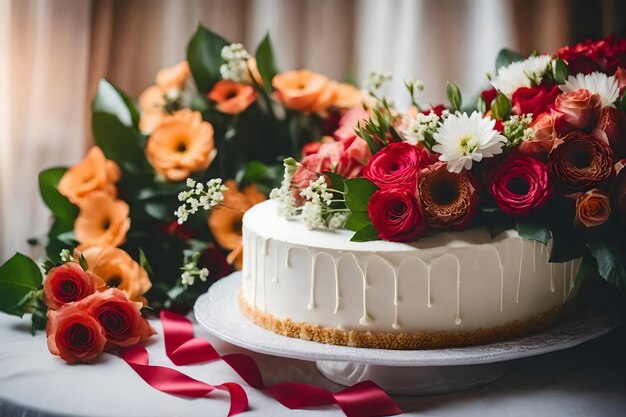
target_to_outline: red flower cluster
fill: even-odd
[[[618,67],[626,68],[626,39],[620,38],[610,35],[601,40],[597,41],[588,40],[573,46],[567,46],[563,47],[557,51],[557,56],[567,62],[570,74],[579,74],[577,73],[589,74],[596,71],[601,71],[610,75],[614,74]]]
[[[68,363],[85,362],[89,363],[97,359],[104,350],[109,350],[119,347],[127,347],[146,340],[156,332],[141,315],[142,302],[131,302],[125,293],[115,288],[100,291],[104,286],[104,281],[94,274],[87,272],[76,262],[68,262],[60,266],[50,269],[44,282],[44,298],[48,307],[48,323],[46,329],[48,348],[51,353],[60,357]]]

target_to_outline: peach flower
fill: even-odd
[[[104,330],[98,321],[84,310],[79,303],[71,303],[58,310],[48,310],[48,322],[46,327],[47,343],[50,353],[71,364],[79,362],[90,363],[97,359],[103,351],[107,341]]]
[[[325,76],[306,70],[295,70],[282,73],[275,76],[272,81],[272,85],[276,90],[276,98],[287,107],[294,110],[305,112],[311,112],[322,91],[325,89],[329,81]]]
[[[247,63],[249,74],[252,78],[252,81],[259,85],[263,85],[263,79],[258,69],[257,63],[255,58],[253,57],[252,57],[248,59]]]
[[[92,294],[105,286],[105,282],[99,277],[93,273],[84,271],[80,265],[76,262],[68,262],[64,264],[50,269],[47,274],[43,284],[44,298],[47,307],[52,310],[56,310],[62,307],[66,304],[80,300]]]
[[[75,221],[74,227],[75,237],[80,244],[82,249],[88,248],[94,246],[118,246],[125,242],[127,233],[130,227],[129,208],[128,204],[123,201],[114,199],[109,195],[101,191],[94,191],[82,200],[79,206],[80,211],[78,216]]]
[[[88,152],[84,159],[79,163],[66,171],[59,183],[57,188],[60,193],[69,199],[72,203],[77,204],[87,195],[94,191],[102,191],[116,198],[116,189],[114,185],[120,178],[120,170],[117,164],[111,160],[107,160],[100,147],[94,146]]]
[[[534,154],[543,153],[548,154],[552,148],[555,140],[557,137],[554,127],[555,117],[553,114],[547,112],[541,114],[532,122],[530,126],[534,131],[534,136],[531,140],[523,141],[519,146],[519,151],[524,154],[530,155]]]
[[[145,269],[132,259],[124,250],[112,247],[92,247],[85,250],[82,254],[86,259],[89,266],[89,271],[103,279],[108,286],[115,287],[122,291],[133,301],[141,302],[146,306],[147,300],[142,296],[151,288],[152,284]]]
[[[187,61],[183,61],[174,66],[161,69],[157,74],[155,78],[156,85],[160,87],[162,90],[167,91],[173,89],[183,90],[186,82],[190,75],[190,69]]]
[[[185,109],[164,117],[161,123],[157,126],[148,140],[146,148],[146,154],[149,161],[159,174],[172,181],[180,181],[186,179],[192,172],[206,169],[215,157],[217,151],[214,146],[213,127],[210,123],[203,121],[200,112]]]
[[[140,131],[144,133],[149,133],[154,130],[166,115],[164,110],[165,102],[164,96],[165,92],[158,86],[154,85],[149,87],[141,93],[138,100],[141,113],[139,124]]]
[[[576,220],[586,227],[596,227],[606,222],[611,214],[611,207],[609,199],[607,195],[594,188],[579,196],[576,202]]]
[[[218,81],[208,94],[209,99],[216,102],[216,109],[220,112],[233,115],[241,113],[249,107],[256,99],[257,94],[255,89],[251,86],[227,80]]]
[[[333,103],[333,107],[335,107],[347,109],[357,107],[361,108],[361,105],[365,98],[359,89],[350,84],[346,83],[335,83],[334,87],[335,89],[335,98]]]
[[[127,297],[125,293],[115,288],[111,288],[103,292],[96,293],[82,300],[79,305],[86,313],[93,317],[99,322],[103,329],[107,340],[107,349],[117,346],[122,347],[128,347],[147,340],[148,338],[156,333],[154,329],[141,315],[142,304],[138,302],[131,302]]]
[[[228,263],[235,265],[237,269],[241,269],[242,263],[242,221],[244,212],[262,201],[266,200],[266,196],[254,185],[247,186],[242,191],[238,191],[237,183],[233,180],[229,180],[224,183],[229,188],[224,193],[224,205],[213,210],[209,219],[209,226],[216,240],[221,247],[231,251],[227,258]]]

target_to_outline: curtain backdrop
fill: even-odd
[[[268,31],[272,35],[280,69],[306,67],[334,78],[362,81],[371,70],[392,72],[396,77],[387,92],[401,108],[407,101],[402,80],[417,77],[427,85],[421,101],[436,104],[445,100],[445,81],[456,81],[464,93],[475,93],[485,82],[485,73],[492,70],[497,51],[504,46],[528,53],[534,48],[540,51],[550,51],[567,42],[601,36],[606,32],[623,33],[624,2],[617,0],[389,0],[184,0],[0,0],[0,263],[18,250],[29,253],[28,237],[43,239],[50,221],[49,215],[38,195],[37,173],[46,167],[73,164],[79,160],[91,142],[89,105],[99,78],[104,76],[134,97],[152,83],[156,70],[184,59],[186,42],[200,23],[234,41],[243,42],[251,51]]]

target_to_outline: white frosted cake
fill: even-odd
[[[558,264],[548,263],[549,249],[540,243],[520,238],[514,230],[507,231],[492,239],[486,230],[478,228],[457,232],[445,232],[410,243],[397,243],[385,241],[350,242],[351,231],[308,230],[301,220],[287,220],[277,215],[277,202],[267,200],[246,212],[243,221],[244,256],[242,289],[239,300],[242,311],[257,324],[282,335],[332,344],[393,349],[431,348],[485,343],[509,338],[538,329],[557,318],[572,289],[579,260]]]

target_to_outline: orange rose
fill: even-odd
[[[202,120],[201,113],[185,109],[165,117],[149,137],[146,148],[146,154],[149,161],[159,174],[172,181],[180,181],[186,179],[192,172],[206,169],[215,157],[217,151],[214,146],[213,128],[211,124]]]
[[[158,72],[155,78],[155,82],[162,90],[167,91],[173,89],[183,90],[186,82],[190,75],[190,69],[187,61],[183,61],[173,67],[163,68]]]
[[[529,126],[534,130],[534,137],[527,141],[523,141],[519,146],[519,150],[521,153],[529,155],[541,153],[549,153],[553,146],[554,142],[557,137],[554,128],[555,117],[550,113],[541,113]]]
[[[276,98],[287,107],[291,109],[306,112],[311,112],[314,105],[322,92],[330,81],[325,77],[307,70],[297,70],[282,73],[275,76],[272,81],[272,85],[276,90]]]
[[[128,204],[120,200],[115,200],[109,195],[100,191],[95,191],[84,198],[79,206],[80,210],[79,214],[75,221],[74,227],[75,237],[80,244],[82,249],[88,248],[94,246],[118,246],[125,242],[127,233],[130,227],[129,210]]]
[[[128,347],[147,340],[150,336],[156,333],[154,329],[141,315],[141,303],[129,301],[125,293],[115,288],[111,288],[103,292],[96,293],[86,298],[79,303],[79,307],[83,309],[88,314],[96,319],[102,327],[107,341],[107,347],[110,348],[117,346],[122,347]]]
[[[112,247],[92,247],[85,250],[83,254],[87,261],[89,266],[89,271],[103,279],[108,286],[115,287],[122,291],[133,301],[142,302],[145,306],[147,302],[143,296],[152,286],[151,282],[145,269],[136,262],[123,250]]]
[[[61,308],[66,304],[80,300],[92,294],[106,285],[100,277],[89,272],[84,271],[78,263],[74,262],[68,262],[63,265],[51,268],[48,272],[44,281],[44,300],[49,309],[54,310]]]
[[[99,147],[93,146],[88,152],[84,159],[78,164],[67,170],[61,179],[57,188],[59,192],[70,200],[73,204],[78,204],[85,196],[94,191],[102,191],[116,198],[116,190],[114,183],[118,181],[120,177],[120,170],[117,164],[111,160],[107,160],[102,151]]]
[[[606,222],[611,214],[611,208],[608,196],[594,188],[581,195],[576,201],[576,220],[586,227],[596,227]]]
[[[572,129],[566,126],[561,126],[562,121],[576,129],[583,129],[595,124],[599,116],[601,107],[601,100],[599,94],[591,94],[586,88],[575,91],[563,93],[556,98],[554,111],[557,113],[557,130],[560,133],[566,133]]]
[[[255,89],[251,86],[227,80],[218,81],[208,94],[209,99],[216,102],[216,109],[220,112],[233,115],[241,113],[249,107],[256,99],[257,94]]]
[[[236,181],[229,180],[224,183],[229,188],[224,193],[224,204],[228,207],[221,206],[213,210],[209,219],[209,227],[219,245],[226,249],[231,251],[227,259],[230,264],[234,264],[240,270],[242,262],[242,225],[243,213],[248,209],[266,199],[265,195],[259,191],[255,185],[251,185],[245,188],[240,193]]]
[[[65,306],[59,310],[48,310],[48,322],[46,327],[47,343],[50,353],[61,358],[70,364],[80,362],[92,362],[100,356],[107,342],[104,331],[99,322],[82,308],[79,303],[73,303]]]
[[[165,101],[164,97],[165,93],[159,86],[154,85],[149,87],[141,93],[138,100],[141,114],[139,122],[139,127],[142,133],[149,133],[154,130],[166,115],[165,110],[164,112]]]

